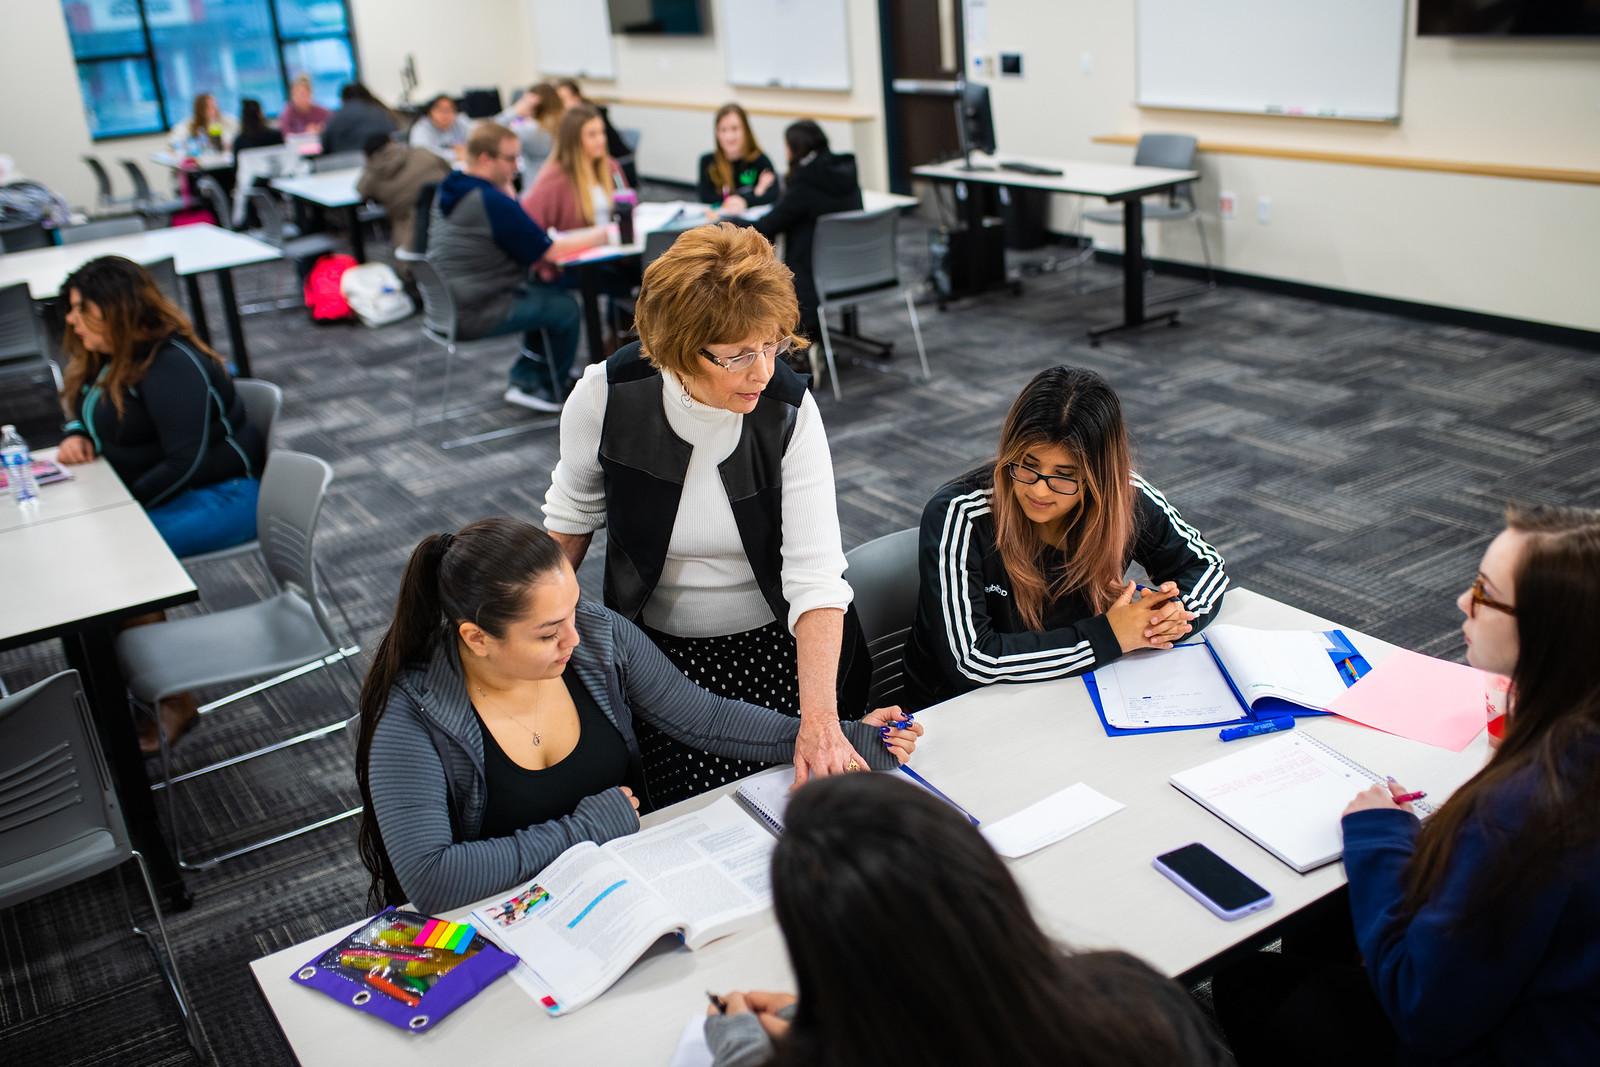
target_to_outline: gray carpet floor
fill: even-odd
[[[1030,277],[1024,297],[997,294],[921,313],[933,381],[914,379],[908,326],[892,303],[862,314],[868,333],[902,339],[889,374],[847,368],[843,403],[824,397],[846,548],[913,523],[939,483],[990,455],[1005,408],[1032,374],[1055,362],[1087,365],[1106,375],[1122,395],[1140,468],[1224,554],[1235,582],[1430,654],[1460,656],[1455,594],[1466,584],[1508,498],[1600,506],[1600,357],[1584,351],[1235,288],[1186,298],[1182,325],[1114,336],[1096,350],[1083,339],[1086,326],[1118,315],[1117,271],[1093,264],[1083,272]],[[281,444],[326,457],[337,470],[318,534],[318,553],[367,650],[385,627],[402,563],[419,537],[495,513],[535,518],[558,451],[553,430],[443,453],[438,427],[413,430],[410,416],[418,321],[376,329],[313,326],[290,310],[245,320],[256,375],[284,386]],[[0,1059],[12,1064],[190,1064],[174,1007],[141,945],[127,935],[114,883],[106,876],[0,913]],[[167,921],[218,1063],[293,1063],[246,963],[364,914],[365,882],[349,821],[190,877],[196,907]],[[221,847],[310,813],[333,813],[356,802],[349,743],[338,737],[206,779],[182,799],[185,824],[201,847]],[[304,679],[205,720],[178,748],[186,767],[350,713],[352,682],[334,670]],[[208,608],[243,602],[266,587],[260,571],[247,561],[210,564],[195,575]],[[515,343],[502,340],[466,357],[463,379],[476,399],[497,398]],[[40,446],[54,441],[49,392],[7,391],[0,409]],[[0,654],[0,675],[13,690],[65,666],[58,647],[42,645]],[[455,424],[452,434],[512,425],[530,414],[497,403]],[[241,297],[283,290],[287,267],[240,271]],[[926,229],[912,223],[901,238],[908,272],[926,273]],[[424,389],[436,397],[439,362],[425,364]],[[597,550],[581,577],[598,595]],[[1187,281],[1156,279],[1154,298]]]

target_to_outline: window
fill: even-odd
[[[276,116],[287,103],[289,81],[303,73],[312,77],[314,99],[331,108],[341,86],[357,77],[347,0],[61,0],[92,138],[96,139],[165,132],[189,116],[195,95],[210,91],[224,112],[237,117],[243,97],[257,98],[268,116]]]

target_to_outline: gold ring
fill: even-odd
[[[852,772],[859,771],[861,770],[861,766],[857,760],[853,759],[846,764],[846,770]]]

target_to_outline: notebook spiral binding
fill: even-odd
[[[1329,755],[1367,777],[1375,784],[1385,784],[1387,779],[1373,772],[1368,768],[1314,737],[1307,734],[1297,734],[1297,740],[1314,745]],[[1431,815],[1436,809],[1425,801],[1420,800],[1412,802],[1412,806],[1418,811]]]
[[[783,824],[770,813],[743,793],[736,791],[734,795],[736,800],[751,814],[763,823],[775,835],[781,837],[784,829]]]

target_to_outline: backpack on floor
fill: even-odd
[[[345,270],[340,282],[342,293],[351,308],[363,324],[373,328],[399,321],[411,315],[415,309],[394,270],[385,263],[367,263]]]
[[[303,289],[306,306],[314,322],[334,322],[353,318],[352,308],[341,291],[341,280],[344,273],[357,265],[355,257],[345,254],[326,254],[317,259],[307,276]]]

